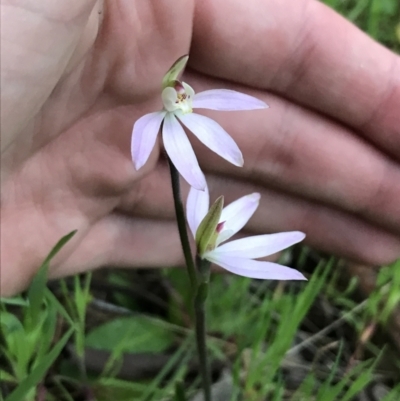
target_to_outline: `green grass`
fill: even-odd
[[[370,298],[359,304],[352,300],[353,285],[341,289],[338,285],[337,262],[332,259],[328,263],[322,260],[308,282],[295,285],[257,281],[234,276],[214,275],[208,305],[209,349],[212,359],[230,367],[232,374],[231,400],[308,400],[322,401],[351,400],[379,374],[377,366],[384,352],[371,343],[363,344],[369,356],[350,366],[346,357],[345,340],[339,337],[333,339],[329,336],[334,329],[347,325],[357,336],[372,322],[385,324],[392,309],[399,304],[400,263],[381,270],[376,289]],[[174,286],[173,297],[167,299],[168,309],[164,319],[122,307],[112,312],[113,320],[85,331],[85,315],[90,313],[90,305],[97,302],[103,310],[115,306],[89,298],[88,276],[73,279],[70,290],[64,282],[60,292],[67,300],[64,307],[44,285],[43,268],[32,286],[42,297],[33,304],[20,298],[2,302],[2,337],[6,340],[3,346],[6,362],[1,378],[12,390],[5,401],[36,400],[46,378],[46,387],[52,390],[47,399],[72,400],[74,392],[90,389],[90,393],[97,401],[120,400],[173,400],[177,383],[185,383],[185,393],[189,398],[199,386],[199,378],[189,379],[189,361],[195,360],[194,339],[189,324],[184,324],[186,311],[179,307],[186,295],[187,279],[185,270],[173,269],[164,272],[164,279]],[[169,352],[170,358],[152,379],[125,380],[115,377],[121,365],[124,353],[137,356],[143,353],[154,354]],[[331,323],[303,339],[297,334],[309,325],[310,309],[324,301],[341,312]],[[85,346],[110,351],[103,371],[94,375],[84,369]],[[283,382],[284,368],[294,366],[301,377],[293,389]],[[76,360],[72,363],[59,355],[68,339],[73,346]],[[297,360],[298,352],[313,348],[317,350],[309,363]],[[397,400],[400,389],[395,387],[385,399]],[[58,358],[55,371],[48,374],[48,369]],[[35,327],[30,324],[33,315],[39,323]],[[55,330],[56,325],[63,327],[62,333]]]
[[[323,2],[335,9],[357,25],[363,30],[386,46],[398,52],[400,51],[400,39],[397,31],[400,23],[400,3],[395,0],[326,0]]]
[[[99,276],[110,292],[98,290],[99,277],[88,275],[60,282],[50,291],[45,285],[47,269],[53,257],[73,233],[60,241],[46,259],[26,295],[0,301],[1,318],[0,353],[1,400],[12,401],[55,400],[59,401],[86,400],[109,401],[192,400],[200,385],[195,365],[194,339],[192,329],[193,316],[188,305],[190,295],[186,272],[178,269],[142,273],[138,277],[148,284],[147,288],[137,287],[129,275],[140,273],[117,271]],[[213,275],[210,296],[207,306],[208,346],[214,369],[219,375],[224,365],[228,393],[223,400],[270,401],[350,401],[375,380],[391,384],[391,389],[381,401],[397,401],[400,397],[400,386],[395,386],[400,376],[400,364],[384,336],[392,310],[400,305],[400,263],[382,268],[375,289],[368,299],[360,303],[357,299],[357,280],[342,284],[338,270],[341,261],[325,260],[303,247],[302,253],[295,252],[294,265],[309,272],[313,264],[316,269],[306,283],[287,284],[256,281],[229,275]],[[389,48],[400,52],[400,3],[396,0],[325,0],[330,5]],[[106,355],[97,372],[86,368],[92,358],[88,352],[89,347]],[[145,362],[160,367],[145,375],[140,369]],[[124,368],[131,378],[117,377]],[[378,336],[368,336],[372,329]],[[169,357],[160,364],[162,355]],[[295,378],[286,372],[297,372]],[[153,274],[157,283],[155,292]]]

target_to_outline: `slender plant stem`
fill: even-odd
[[[210,368],[207,355],[206,338],[205,311],[205,302],[208,294],[210,262],[196,257],[196,263],[197,269],[200,273],[201,282],[199,283],[198,290],[195,297],[194,302],[196,329],[196,340],[200,367],[200,371],[202,378],[204,397],[204,401],[212,401],[211,392],[211,379]]]
[[[191,251],[190,244],[187,232],[184,208],[181,198],[180,187],[180,178],[179,173],[168,156],[168,161],[170,170],[171,180],[174,202],[176,216],[180,239],[184,255],[186,265],[193,293],[197,292],[197,275]]]
[[[199,359],[200,371],[202,378],[203,389],[204,395],[204,401],[211,401],[211,378],[209,365],[207,356],[206,339],[205,317],[205,313],[204,302],[199,302],[196,295],[195,304],[196,332],[196,338],[198,354]]]
[[[185,213],[181,198],[180,189],[179,174],[172,162],[168,157],[176,216],[180,238],[194,298],[195,322],[196,341],[197,347],[204,394],[204,401],[212,401],[211,394],[211,379],[210,370],[207,357],[205,320],[205,301],[207,297],[208,289],[209,274],[210,262],[196,257],[196,268],[193,260],[186,226]]]

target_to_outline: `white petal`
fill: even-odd
[[[237,166],[243,166],[243,157],[241,152],[237,145],[227,132],[215,121],[207,117],[192,113],[188,114],[182,114],[180,113],[176,115],[180,120],[201,142],[223,158]]]
[[[135,122],[133,129],[131,143],[131,153],[134,164],[136,170],[140,169],[146,162],[154,146],[161,123],[165,116],[166,112],[165,111],[161,111],[144,115]]]
[[[184,82],[182,82],[182,84],[185,90],[185,92],[189,98],[190,98],[192,102],[195,94],[195,93],[194,89],[188,84]]]
[[[177,102],[177,92],[174,88],[170,87],[166,87],[162,92],[162,95],[161,95],[164,107],[168,112],[171,112],[176,110],[179,109],[179,104],[175,102]]]
[[[203,219],[206,215],[209,209],[209,196],[208,187],[206,186],[204,191],[200,191],[191,186],[186,205],[186,215],[189,226],[194,238],[195,238],[198,227]]]
[[[217,240],[217,246],[224,241],[225,241],[235,234],[242,228],[243,228],[252,216],[256,210],[259,204],[260,197],[260,193],[254,193],[243,197],[233,202],[224,208],[221,215],[220,222],[225,222],[222,230]],[[229,231],[231,235],[222,235],[225,231]]]
[[[231,257],[246,258],[259,258],[271,255],[289,247],[301,241],[305,238],[305,234],[301,232],[296,231],[292,232],[287,232],[272,234],[253,236],[232,241],[218,247],[213,251],[215,255],[227,255]]]
[[[216,89],[214,90],[209,90],[195,94],[193,101],[193,108],[203,108],[223,111],[246,110],[263,109],[268,107],[268,105],[262,101],[254,97],[236,91],[224,89]]]
[[[228,256],[214,255],[213,251],[205,255],[206,259],[237,275],[258,279],[283,280],[307,280],[301,273],[294,269],[274,263],[242,258],[237,258]]]
[[[167,113],[164,121],[162,133],[165,150],[178,171],[189,184],[199,190],[204,190],[206,186],[205,178],[199,166],[195,155],[191,145],[183,129],[175,117],[172,113]]]
[[[235,234],[233,231],[234,230],[226,229],[222,229],[219,234],[217,238],[216,245],[217,246],[230,238]]]

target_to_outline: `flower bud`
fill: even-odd
[[[196,241],[197,251],[200,257],[205,253],[212,250],[216,247],[216,243],[217,239],[220,229],[220,220],[224,202],[223,196],[220,196],[210,208],[209,211],[201,222],[196,232],[196,236],[195,241]]]
[[[187,63],[189,56],[187,55],[183,55],[185,56],[180,57],[171,67],[165,75],[162,82],[162,89],[166,89],[165,88],[170,86],[174,87],[174,82],[176,81],[183,71]]]

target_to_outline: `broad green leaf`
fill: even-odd
[[[43,357],[41,362],[34,368],[26,378],[22,380],[16,389],[7,397],[5,401],[19,401],[23,400],[26,395],[30,391],[44,378],[48,370],[57,358],[75,329],[71,328],[61,339],[47,355]]]
[[[187,55],[183,55],[185,56],[180,57],[171,67],[165,75],[162,82],[162,89],[164,89],[169,86],[171,86],[172,82],[177,80],[184,69],[187,63],[189,56]]]
[[[174,337],[172,333],[144,316],[133,316],[115,319],[100,326],[91,331],[86,337],[85,341],[85,345],[96,349],[111,350],[115,349],[116,347],[121,349],[125,352],[137,353],[146,352],[152,352],[156,353],[164,351],[173,345]]]

